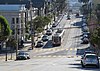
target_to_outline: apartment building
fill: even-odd
[[[21,39],[25,37],[24,34],[25,36],[25,14],[26,10],[25,5],[0,5],[0,15],[4,16],[7,20],[9,24],[11,29],[12,29],[13,33],[13,37],[17,38],[16,37],[16,34],[18,34],[19,39]]]

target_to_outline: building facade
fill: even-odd
[[[25,5],[0,5],[0,15],[4,16],[7,20],[9,24],[11,29],[12,29],[12,35],[15,39],[17,34],[18,34],[18,38],[21,39],[25,37],[25,11],[26,13]]]

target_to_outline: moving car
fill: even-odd
[[[39,42],[38,40],[36,47],[42,47],[44,44],[42,40],[40,40]]]
[[[89,54],[87,53],[81,60],[82,67],[91,66],[97,66],[95,67],[99,68],[99,59],[97,55],[95,54]]]
[[[30,57],[28,53],[23,52],[19,52],[17,56],[16,60],[23,60],[30,59]]]
[[[48,35],[44,35],[42,38],[43,41],[48,41]]]

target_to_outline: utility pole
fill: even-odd
[[[35,44],[34,41],[34,33],[35,35],[34,30],[34,25],[33,24],[35,23],[32,23],[32,15],[33,17],[32,10],[33,10],[32,5],[32,1],[30,0],[30,20],[31,24],[30,22],[31,35],[31,45],[32,49],[33,49],[35,45],[33,44]]]
[[[16,45],[16,57],[17,59],[18,49],[18,42],[19,44],[18,39],[19,39],[18,36],[18,29],[16,21],[16,18],[14,18],[15,28],[16,29],[15,32],[17,44]]]

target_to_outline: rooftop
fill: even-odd
[[[16,11],[25,10],[25,5],[0,5],[0,11]]]

